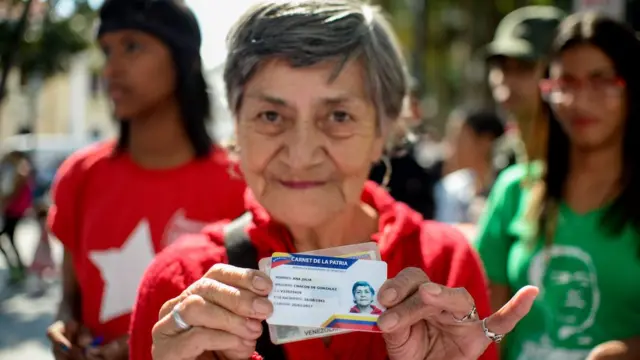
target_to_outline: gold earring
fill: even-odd
[[[392,166],[389,158],[387,155],[383,155],[380,160],[384,165],[385,167],[385,171],[381,184],[382,187],[388,191],[389,191],[389,187],[388,186],[390,182],[392,174]]]

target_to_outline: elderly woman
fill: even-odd
[[[489,312],[486,284],[480,260],[462,235],[446,225],[423,220],[421,216],[402,203],[395,202],[383,189],[366,180],[371,166],[382,153],[385,132],[400,112],[406,85],[404,64],[390,28],[376,8],[345,0],[315,0],[288,2],[272,0],[253,7],[237,23],[228,36],[229,53],[224,77],[230,106],[237,120],[237,142],[242,173],[250,188],[245,197],[246,216],[231,224],[208,227],[204,234],[185,237],[157,257],[145,275],[134,314],[130,342],[132,359],[261,359],[364,359],[474,359],[480,357],[492,341],[498,341],[527,313],[538,291],[534,288],[525,288],[497,313],[481,321]],[[377,242],[383,260],[387,262],[389,278],[376,295],[379,303],[388,309],[378,320],[382,334],[359,332],[273,346],[262,326],[274,309],[267,298],[273,286],[267,275],[255,269],[258,259],[271,256],[273,252],[303,252],[371,241]],[[238,230],[247,234],[245,246],[238,246]],[[484,357],[495,358],[495,346]]]

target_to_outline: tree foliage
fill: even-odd
[[[74,12],[69,16],[60,17],[55,10],[59,0],[47,0],[44,16],[33,15],[28,17],[28,24],[17,44],[11,41],[18,27],[19,19],[12,18],[0,19],[0,65],[9,59],[8,54],[14,53],[13,67],[19,69],[24,83],[26,79],[35,75],[46,78],[68,69],[71,57],[75,54],[88,48],[91,43],[90,37],[95,17],[94,11],[85,0],[75,0]],[[14,0],[16,6],[24,8],[26,1]]]
[[[530,5],[554,5],[569,11],[573,0],[373,0],[390,14],[390,19],[399,37],[411,66],[412,74],[418,77],[427,98],[436,101],[429,104],[438,108],[429,110],[430,113],[437,114],[437,119],[431,119],[440,124],[444,121],[450,109],[461,105],[488,106],[492,105],[483,72],[482,49],[492,39],[496,26],[505,15],[519,7]],[[416,3],[424,4],[422,15],[415,12]]]

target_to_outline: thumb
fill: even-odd
[[[520,320],[527,315],[539,293],[539,289],[532,286],[525,286],[516,293],[502,308],[492,315],[486,320],[486,325],[489,331],[499,334],[506,334],[512,331]]]

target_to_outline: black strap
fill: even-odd
[[[245,268],[258,269],[258,255],[256,250],[252,243],[246,230],[252,219],[252,214],[247,212],[224,227],[224,238],[229,264],[235,266]],[[286,360],[282,347],[274,344],[270,340],[267,322],[263,321],[263,333],[257,341],[256,350],[265,360]]]

